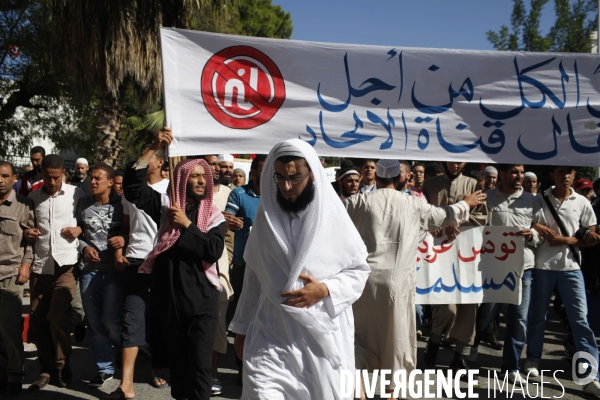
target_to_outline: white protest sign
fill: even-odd
[[[483,162],[515,162],[531,164],[596,165],[600,149],[600,55],[569,53],[539,53],[429,49],[321,43],[248,37],[161,28],[164,83],[167,120],[174,133],[174,141],[169,150],[171,156],[222,153],[268,153],[275,143],[292,138],[300,138],[312,144],[320,155],[337,156]]]
[[[462,227],[461,232],[453,242],[449,242],[445,237],[435,239],[430,233],[419,246],[417,253],[417,275],[416,304],[457,304],[480,303],[497,303],[520,304],[521,298],[521,280],[524,262],[524,237],[514,235],[518,228],[491,226],[483,227]]]

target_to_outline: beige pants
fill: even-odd
[[[476,320],[478,304],[450,304],[448,305],[432,305],[432,312],[433,321],[432,325],[431,340],[434,343],[440,343],[445,334],[450,338],[456,340],[456,352],[463,355],[469,355],[471,346],[473,345],[476,332]]]
[[[22,299],[23,287],[16,284],[17,275],[0,280],[0,381],[7,382],[22,382],[24,374],[24,353],[22,335]]]

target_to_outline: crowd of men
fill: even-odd
[[[167,127],[122,172],[102,163],[90,166],[84,157],[77,160],[73,178],[66,173],[63,158],[40,147],[31,148],[31,167],[18,180],[14,166],[0,160],[0,391],[12,397],[20,393],[25,370],[21,317],[23,286],[29,283],[31,300],[29,338],[37,348],[40,374],[28,389],[35,392],[51,385],[66,388],[74,379],[71,366],[72,338],[79,343],[87,335],[97,371],[89,386],[101,387],[121,369],[121,384],[106,399],[134,399],[133,375],[139,349],[151,353],[151,385],[158,389],[170,386],[174,399],[206,399],[223,391],[217,372],[219,356],[228,352],[228,330],[236,335],[234,346],[244,398],[340,399],[340,371],[359,369],[413,370],[417,368],[417,340],[423,324],[432,324],[423,365],[435,369],[442,342],[454,343],[453,373],[473,367],[482,340],[503,351],[501,370],[512,383],[524,375],[539,376],[548,306],[554,293],[570,330],[564,349],[572,354],[583,350],[598,360],[596,337],[600,330],[600,289],[598,216],[600,212],[600,182],[577,177],[574,167],[551,167],[552,186],[538,194],[539,179],[520,164],[498,164],[464,175],[465,162],[428,163],[366,159],[358,166],[345,159],[331,184],[313,147],[298,139],[278,143],[269,154],[254,157],[247,182],[244,170],[234,168],[233,157],[226,154],[188,157],[173,168],[171,182],[165,150],[173,138]],[[453,241],[465,226],[516,226],[526,245],[521,279],[522,297],[520,304],[450,304],[425,307],[415,304],[416,254],[419,242],[429,233]],[[504,345],[495,337],[494,326],[502,309],[506,325]],[[599,376],[581,389],[600,398]],[[385,390],[394,393],[393,381]],[[520,359],[527,343],[526,360]]]

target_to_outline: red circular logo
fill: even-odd
[[[201,80],[201,91],[203,100],[207,110],[218,122],[225,126],[236,129],[251,129],[267,122],[274,116],[285,100],[285,84],[280,72],[274,62],[262,52],[249,46],[235,46],[225,49],[213,55],[206,64],[203,70]]]

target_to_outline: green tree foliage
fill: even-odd
[[[233,34],[248,36],[287,39],[291,37],[293,30],[291,15],[289,12],[285,12],[280,6],[273,5],[270,0],[238,0],[227,13],[220,12],[204,8],[198,10],[192,14],[190,24],[194,30],[200,30],[210,32]]]
[[[557,19],[547,35],[542,34],[540,24],[543,8],[550,0],[531,0],[528,12],[523,0],[513,0],[514,4],[511,16],[511,28],[503,25],[498,32],[490,31],[486,32],[487,37],[496,50],[528,51],[545,52],[549,51],[566,52],[589,52],[589,34],[597,28],[597,15],[598,5],[597,0],[554,0],[554,8]]]

